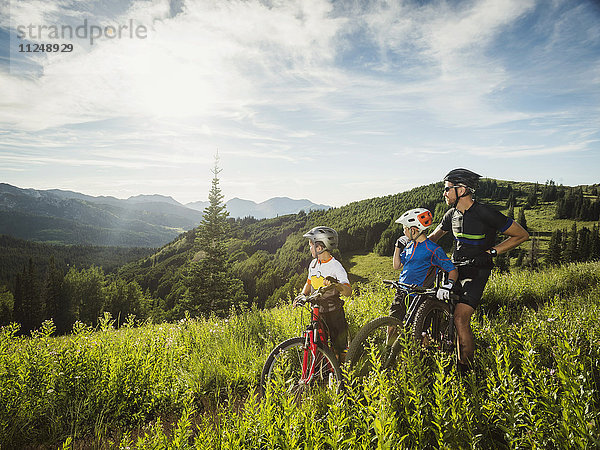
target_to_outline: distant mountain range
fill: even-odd
[[[329,209],[331,207],[326,205],[313,203],[306,199],[296,200],[285,197],[275,197],[260,203],[255,202],[238,198],[234,198],[226,202],[226,206],[230,217],[241,218],[251,216],[257,219],[272,218],[278,216],[290,214],[295,214],[302,210],[306,212],[313,210]],[[199,201],[185,204],[188,207],[197,210],[202,211],[207,207],[209,203]]]
[[[107,196],[91,196],[76,192],[54,189],[48,190],[23,189],[4,183],[0,183],[0,233],[27,240],[67,244],[102,245],[133,247],[159,247],[171,241],[178,235],[197,226],[202,218],[202,211],[209,202],[195,202],[184,206],[169,196],[155,195],[139,195],[124,199]],[[257,218],[264,218],[296,213],[301,210],[328,209],[327,205],[317,205],[307,200],[294,200],[286,198],[276,198],[257,204],[253,202],[235,198],[226,203],[231,217],[253,216]]]

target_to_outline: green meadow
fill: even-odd
[[[407,339],[393,372],[376,371],[364,381],[349,380],[344,391],[325,390],[298,405],[277,385],[261,397],[256,387],[262,366],[271,349],[281,340],[297,335],[305,325],[308,316],[287,306],[266,310],[235,311],[228,319],[184,319],[175,323],[136,323],[133,319],[117,330],[108,314],[94,330],[78,322],[67,336],[54,337],[53,323],[47,322],[30,337],[17,337],[17,326],[4,327],[0,332],[0,448],[182,448],[280,449],[305,448],[507,448],[598,448],[600,444],[600,327],[600,263],[581,263],[540,271],[493,275],[485,291],[487,307],[477,314],[473,323],[477,344],[477,366],[471,375],[459,377],[450,356],[424,352]],[[356,284],[356,293],[345,304],[353,335],[365,322],[386,313],[393,295],[377,278]],[[361,263],[377,264],[376,258]]]

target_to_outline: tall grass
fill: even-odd
[[[571,264],[561,267],[555,267],[540,271],[534,271],[524,270],[509,274],[493,273],[488,282],[484,294],[485,306],[492,308],[521,305],[536,307],[543,305],[549,300],[558,295],[563,297],[587,291],[591,288],[600,284],[600,261],[591,263],[579,263]]]
[[[188,448],[257,448],[262,449],[327,448],[338,449],[371,448],[513,449],[522,448],[554,449],[573,448],[597,448],[600,444],[599,415],[600,407],[598,359],[599,355],[598,324],[592,329],[583,329],[570,322],[572,315],[591,320],[592,307],[600,307],[598,288],[588,294],[570,298],[568,302],[557,299],[538,312],[524,311],[518,322],[512,316],[485,322],[477,331],[479,341],[486,345],[478,350],[478,363],[474,373],[461,377],[457,375],[449,356],[441,354],[425,354],[407,339],[400,352],[400,365],[391,373],[381,371],[374,358],[375,371],[368,379],[350,381],[345,392],[326,391],[298,407],[280,386],[276,386],[261,400],[251,396],[241,409],[224,408],[220,411],[218,424],[205,422],[189,429]],[[150,448],[153,437],[149,435],[136,441],[137,448]],[[582,345],[593,337],[595,347]],[[562,315],[568,303],[571,314]]]
[[[109,316],[103,318],[97,331],[78,323],[69,336],[53,337],[53,325],[48,322],[30,338],[17,337],[15,325],[0,329],[0,445],[3,449],[38,443],[68,447],[81,436],[109,448],[111,438],[117,448],[592,448],[600,447],[600,325],[597,312],[600,305],[600,268],[597,263],[577,265],[535,273],[493,276],[485,296],[506,306],[493,316],[484,316],[473,324],[478,347],[476,372],[466,377],[459,377],[449,356],[424,353],[406,338],[397,367],[392,373],[379,370],[362,382],[352,381],[345,392],[326,391],[299,405],[277,385],[260,400],[255,393],[259,373],[270,350],[283,339],[297,334],[302,328],[299,311],[286,306],[268,311],[248,310],[227,319],[186,319],[174,324],[146,324],[134,327],[132,322],[116,331]],[[378,283],[362,286],[359,294],[346,302],[347,315],[353,331],[372,318],[387,312],[393,294]],[[536,312],[522,306],[526,295],[535,295],[541,306]]]

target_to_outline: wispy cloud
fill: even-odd
[[[148,39],[99,39],[94,45],[79,43],[73,53],[30,56],[41,72],[26,77],[0,67],[0,155],[6,170],[21,170],[24,164],[127,168],[170,169],[184,179],[188,170],[209,166],[215,150],[230,158],[238,183],[250,183],[257,172],[283,173],[308,166],[317,179],[329,174],[314,155],[330,154],[353,178],[365,178],[363,172],[389,158],[432,164],[452,163],[457,154],[479,155],[490,160],[569,154],[597,149],[600,95],[600,32],[597,26],[598,15],[586,0],[576,5],[566,1],[499,0],[415,2],[411,1],[332,2],[325,0],[296,0],[281,2],[218,0],[100,2],[63,0],[55,2],[11,2],[11,16],[18,23],[77,23],[86,18],[105,24],[133,20],[148,27]],[[347,193],[380,188],[378,180],[345,184]],[[276,181],[277,175],[268,178],[269,189],[294,187]],[[306,177],[300,185],[319,191]],[[0,27],[7,27],[4,15]]]

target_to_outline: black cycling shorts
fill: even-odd
[[[319,314],[321,318],[325,323],[328,330],[331,343],[333,348],[337,354],[341,354],[348,347],[348,325],[343,308],[339,308],[332,311],[324,312],[320,312]]]
[[[468,305],[475,309],[481,304],[481,300],[486,284],[491,273],[491,269],[478,267],[464,266],[458,266],[459,275],[457,284],[460,289],[460,299],[457,303],[463,303]]]

